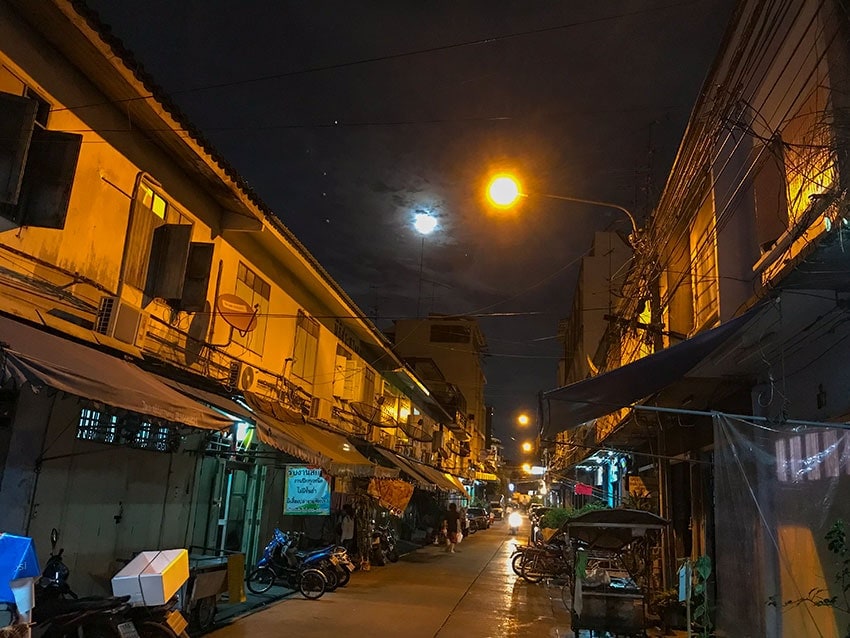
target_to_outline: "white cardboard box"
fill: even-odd
[[[166,604],[189,577],[188,553],[186,549],[175,549],[171,550],[151,551],[142,552],[112,578],[113,595],[118,596],[131,595],[130,602],[135,605],[150,606]]]

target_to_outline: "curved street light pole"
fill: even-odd
[[[639,233],[634,215],[626,208],[613,202],[568,196],[543,193],[535,193],[531,194],[522,192],[519,182],[516,178],[508,174],[499,174],[492,178],[487,188],[487,197],[494,206],[501,209],[511,208],[519,198],[540,197],[564,201],[608,207],[621,211],[628,217],[632,230],[629,236],[629,243],[633,249],[637,248]]]
[[[619,210],[627,216],[631,224],[632,230],[631,236],[637,237],[638,232],[636,221],[632,213],[626,208],[620,205],[611,202],[566,196],[542,193],[536,193],[535,196],[559,200],[607,207]],[[522,196],[528,197],[527,193]]]

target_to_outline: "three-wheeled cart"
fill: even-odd
[[[228,591],[228,556],[214,556],[198,554],[189,554],[190,576],[184,586],[184,591],[182,596],[184,612],[190,620],[191,628],[197,631],[206,631],[213,625],[217,608],[217,604],[221,594]]]
[[[569,538],[575,574],[565,586],[564,601],[571,613],[573,626],[576,636],[612,635],[617,636],[645,636],[647,599],[651,585],[652,549],[659,541],[659,532],[668,522],[651,512],[625,509],[589,511],[566,522],[562,529]]]

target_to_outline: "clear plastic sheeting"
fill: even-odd
[[[838,519],[850,523],[850,430],[838,427],[795,427],[767,424],[718,414],[714,416],[715,442],[715,531],[716,619],[718,635],[739,637],[844,637],[850,619],[841,611],[799,600],[808,597],[837,597],[843,602],[843,593],[836,579],[840,561],[828,548],[825,536]],[[772,597],[777,601],[776,605],[769,604]]]

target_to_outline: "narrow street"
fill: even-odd
[[[514,543],[524,541],[525,535],[511,536],[504,521],[498,521],[488,530],[483,530],[463,540],[454,554],[446,553],[442,547],[428,546],[405,555],[397,563],[354,574],[349,585],[314,601],[293,596],[210,634],[214,638],[233,638],[280,635],[283,630],[300,638],[325,637],[332,631],[339,636],[404,636],[408,638],[472,638],[522,636],[541,638],[572,637],[568,614],[560,600],[560,587],[530,584],[515,576],[510,567],[510,558]]]

